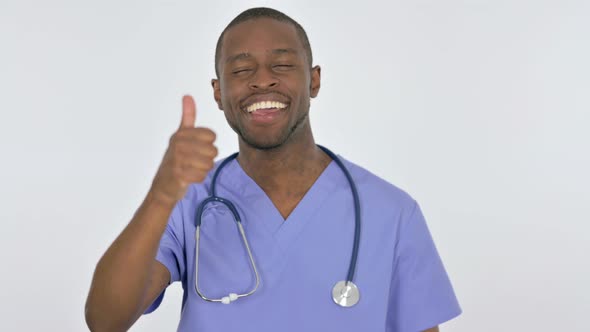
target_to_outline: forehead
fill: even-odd
[[[221,57],[222,61],[228,57],[240,53],[267,53],[277,49],[293,49],[303,56],[304,52],[303,44],[294,25],[269,18],[259,18],[243,22],[227,30],[224,36],[221,52]]]

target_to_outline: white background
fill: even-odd
[[[420,203],[465,313],[442,327],[443,331],[587,331],[590,308],[590,240],[590,148],[590,6],[588,1],[364,1],[356,2],[280,1],[0,1],[0,219],[1,271],[0,331],[85,331],[84,304],[95,264],[109,244],[125,226],[144,197],[181,115],[181,95],[190,92],[198,102],[197,123],[217,131],[220,157],[237,150],[237,139],[214,104],[209,81],[214,75],[213,58],[216,39],[226,24],[241,11],[256,4],[276,7],[299,21],[309,33],[316,64],[322,65],[322,90],[312,104],[312,125],[317,141],[411,193]],[[182,291],[179,284],[170,287],[160,310],[139,320],[132,331],[173,331],[178,323]]]

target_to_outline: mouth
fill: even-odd
[[[289,104],[281,102],[274,100],[260,100],[255,102],[245,105],[243,109],[247,112],[251,121],[257,124],[269,124],[274,123],[278,119],[285,113],[284,111],[288,108]]]
[[[266,100],[255,102],[244,107],[244,108],[249,114],[256,113],[267,113],[275,111],[279,111],[287,108],[287,104],[278,101]]]

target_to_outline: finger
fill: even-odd
[[[214,166],[213,160],[201,159],[191,159],[193,160],[188,160],[182,163],[179,167],[182,173],[182,179],[186,181],[194,182],[195,177],[198,178],[204,176],[206,176],[209,172]]]
[[[194,156],[200,157],[204,159],[209,159],[213,160],[218,154],[218,150],[214,145],[210,144],[204,144],[197,147],[192,147],[187,151],[189,155]]]
[[[185,145],[177,146],[176,150],[180,160],[184,160],[201,159],[213,161],[218,154],[218,149],[214,145],[210,144],[200,144],[191,146]]]
[[[196,128],[186,128],[184,130],[177,132],[173,138],[170,138],[182,142],[187,142],[191,143],[192,142],[213,143],[216,139],[216,135],[211,129],[202,127],[198,127]]]
[[[180,128],[194,128],[195,124],[196,116],[196,106],[193,98],[189,95],[184,95],[182,101],[182,118]]]

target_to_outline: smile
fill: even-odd
[[[245,108],[248,113],[252,113],[261,110],[279,110],[283,109],[287,107],[287,104],[281,103],[283,102],[273,101],[259,101],[261,102],[256,102],[250,105]]]

